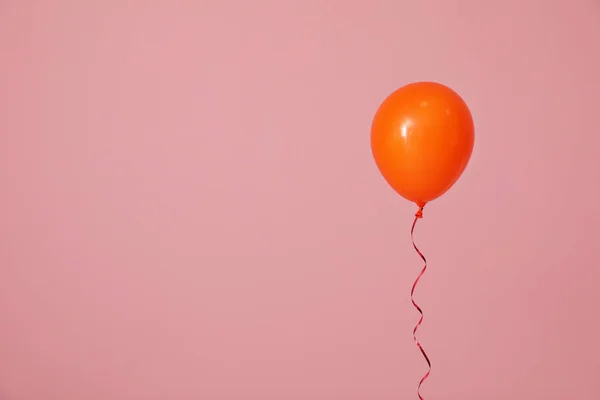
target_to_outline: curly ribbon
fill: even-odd
[[[424,262],[424,266],[414,283],[411,290],[411,302],[420,314],[420,318],[413,331],[413,338],[416,345],[419,349],[427,362],[428,367],[428,371],[420,381],[418,385],[417,392],[418,397],[420,400],[424,400],[420,393],[421,387],[423,383],[429,376],[431,372],[431,363],[427,355],[416,336],[417,331],[423,321],[424,317],[422,310],[417,304],[414,299],[414,295],[415,289],[419,281],[427,269],[427,263],[426,259],[415,243],[414,236],[415,227],[417,223],[417,221],[423,217],[423,207],[420,207],[418,211],[415,215],[415,218],[411,230],[411,239],[413,247]]]

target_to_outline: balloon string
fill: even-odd
[[[431,363],[427,355],[416,336],[417,331],[423,321],[424,317],[422,310],[417,304],[414,299],[414,295],[415,289],[419,281],[427,269],[427,263],[426,259],[415,243],[414,236],[415,227],[417,223],[417,221],[423,217],[423,207],[421,207],[416,214],[411,230],[411,239],[413,247],[424,262],[424,266],[414,283],[411,290],[411,302],[420,314],[420,318],[413,331],[413,338],[416,345],[419,349],[427,362],[428,368],[427,372],[420,381],[418,385],[417,392],[418,397],[420,400],[424,400],[420,393],[421,387],[423,383],[429,376],[431,372]]]

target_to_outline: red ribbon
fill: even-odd
[[[411,230],[411,239],[413,247],[424,262],[424,266],[414,283],[411,290],[411,300],[413,305],[420,314],[420,318],[413,331],[413,338],[416,345],[419,349],[424,357],[428,365],[428,371],[420,381],[418,385],[417,392],[418,397],[420,400],[424,400],[420,393],[420,390],[423,383],[429,376],[431,372],[431,363],[427,355],[416,336],[417,331],[424,319],[423,313],[421,309],[414,300],[414,295],[415,289],[419,281],[427,269],[427,260],[415,244],[414,235],[415,228],[417,221],[423,217],[423,207],[421,207],[415,215],[415,218]]]

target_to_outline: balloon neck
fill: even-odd
[[[415,215],[415,217],[419,219],[423,218],[423,210],[425,206],[426,205],[419,205],[419,208]]]

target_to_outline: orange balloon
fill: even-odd
[[[474,145],[474,123],[468,107],[462,98],[451,89],[439,83],[427,82],[419,82],[404,86],[394,92],[384,100],[375,114],[371,131],[371,148],[376,164],[386,181],[398,194],[422,207],[447,192],[459,178],[468,164]]]

